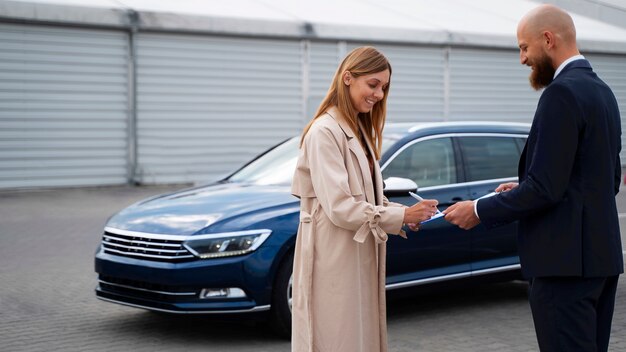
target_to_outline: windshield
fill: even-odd
[[[232,175],[228,180],[234,182],[251,183],[261,185],[287,185],[291,184],[296,165],[299,152],[300,135],[290,139],[263,155]],[[383,138],[382,149],[382,154],[397,140]]]
[[[233,182],[237,182],[252,183],[262,185],[290,184],[294,173],[298,157],[300,136],[290,139],[255,160],[231,176],[229,180]]]

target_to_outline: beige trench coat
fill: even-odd
[[[336,109],[331,109],[323,116],[317,119],[308,132],[301,149],[292,185],[292,193],[301,199],[301,212],[294,261],[292,321],[292,352],[310,351],[373,352],[387,351],[385,284],[385,266],[387,233],[404,234],[402,230],[404,206],[394,203],[389,203],[383,195],[382,175],[378,163],[374,163],[374,181],[371,176],[368,160],[358,139]],[[374,155],[369,144],[370,155]]]

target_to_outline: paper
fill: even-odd
[[[425,220],[419,223],[422,224],[423,224],[437,219],[445,216],[446,215],[442,212],[438,212],[429,219]]]

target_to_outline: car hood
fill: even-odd
[[[289,186],[277,186],[255,185],[236,183],[221,183],[195,188],[182,190],[174,193],[157,196],[137,203],[126,208],[113,216],[107,223],[107,227],[123,230],[157,234],[178,235],[191,235],[201,233],[211,233],[213,229],[228,231],[243,230],[270,217],[299,210],[299,200],[291,195]]]

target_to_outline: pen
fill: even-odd
[[[500,193],[501,192],[494,192],[496,191],[489,193],[482,196],[476,199],[476,200],[486,198],[491,197]]]
[[[413,192],[409,191],[408,194],[417,200],[420,201],[420,202],[424,200],[422,197],[417,194]],[[441,213],[441,212],[437,207],[436,210],[437,208],[437,213]]]

